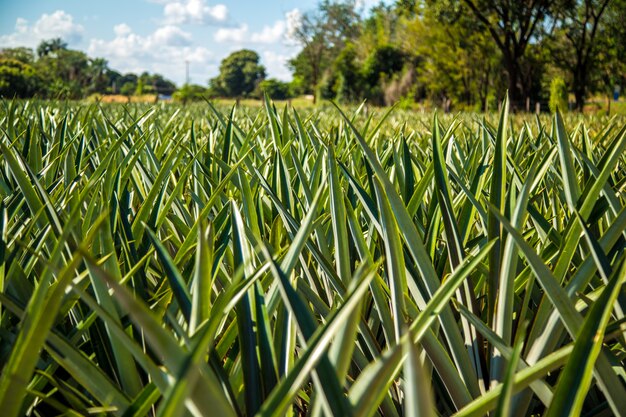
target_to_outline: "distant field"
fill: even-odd
[[[153,104],[159,101],[156,95],[152,94],[147,94],[145,95],[128,97],[123,95],[95,95],[90,97],[86,100],[87,102],[116,103],[142,103]],[[312,97],[306,96],[301,96],[289,100],[277,101],[275,102],[278,107],[287,104],[296,108],[309,108],[314,107]],[[246,107],[263,107],[263,101],[256,99],[243,99],[239,101],[239,105]],[[219,105],[227,105],[231,106],[237,102],[235,99],[217,99],[213,101]],[[171,99],[166,100],[160,100],[163,102],[171,103]]]
[[[626,265],[626,124],[623,116],[585,115],[508,115],[506,103],[499,114],[442,115],[397,109],[311,107],[309,102],[275,103],[201,103],[183,106],[172,103],[100,104],[6,101],[0,103],[0,409],[5,417],[26,415],[201,416],[368,416],[613,415],[626,411],[626,330],[624,326]]]
[[[626,101],[620,100],[616,102],[612,100],[609,102],[606,98],[600,97],[593,97],[587,103],[584,110],[584,114],[588,116],[601,116],[609,114],[611,116],[626,116]],[[155,95],[151,94],[129,97],[121,95],[95,95],[84,100],[89,103],[95,102],[108,103],[138,103],[153,104],[159,101]],[[331,102],[327,100],[321,100],[314,104],[312,96],[301,96],[286,100],[277,100],[273,102],[278,108],[287,105],[297,109],[305,109],[310,110],[331,107]],[[429,102],[422,103],[413,103],[409,108],[403,109],[409,112],[428,113],[438,110],[438,107]],[[242,107],[259,108],[264,106],[264,101],[259,99],[241,99],[238,103]],[[220,98],[210,100],[218,106],[231,106],[237,103],[237,100],[233,99]],[[459,109],[453,107],[452,114],[461,113],[466,112],[461,104]],[[174,103],[170,100],[161,100],[161,102],[170,103],[178,105],[178,103]],[[549,110],[544,106],[541,113],[545,113]],[[376,107],[368,105],[372,110],[376,111]],[[188,105],[198,105],[198,103]]]

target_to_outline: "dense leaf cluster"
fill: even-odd
[[[22,47],[0,49],[0,97],[9,98],[25,98],[32,97],[62,99],[79,99],[95,94],[121,94],[126,96],[148,94],[172,95],[176,88],[175,84],[158,74],[143,73],[139,75],[132,73],[122,74],[108,67],[107,61],[102,58],[90,58],[84,52],[68,49],[67,44],[60,38],[42,41],[38,47],[36,56],[32,49]]]
[[[69,414],[271,416],[322,414],[340,416],[485,415],[492,410],[501,415],[538,415],[620,414],[626,408],[623,282],[626,278],[626,129],[618,119],[573,117],[509,118],[507,101],[500,115],[480,120],[470,116],[439,118],[402,111],[364,115],[362,107],[346,115],[336,108],[302,114],[267,103],[264,109],[233,108],[229,113],[211,106],[78,105],[43,102],[2,101],[0,107],[0,408],[4,417]]]

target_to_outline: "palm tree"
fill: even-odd
[[[67,49],[67,43],[60,38],[52,38],[54,39],[46,40],[42,41],[37,48],[37,54],[40,58],[54,52]]]
[[[89,89],[93,92],[104,92],[106,88],[107,80],[106,74],[108,70],[108,63],[106,59],[102,58],[94,58],[90,59],[88,72],[89,70],[90,85]]]

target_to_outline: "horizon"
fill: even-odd
[[[25,47],[35,49],[41,41],[61,37],[70,48],[82,51],[93,58],[105,58],[110,68],[121,73],[158,73],[180,86],[186,83],[186,63],[189,62],[189,83],[206,85],[209,79],[218,74],[221,60],[238,49],[252,49],[259,53],[268,77],[288,82],[293,77],[286,63],[298,53],[300,46],[289,37],[300,16],[316,7],[317,1],[274,0],[268,3],[240,1],[174,0],[138,0],[127,2],[114,0],[105,4],[70,0],[9,2],[5,0],[0,2],[0,48]],[[363,10],[369,10],[377,1],[356,1]]]

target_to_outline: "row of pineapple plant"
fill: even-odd
[[[199,416],[344,416],[621,415],[626,411],[624,294],[626,233],[626,127],[620,119],[509,116],[506,101],[500,114],[488,117],[423,115],[392,110],[363,116],[361,107],[347,113],[338,108],[302,112],[276,109],[268,100],[264,109],[217,109],[210,103],[195,106],[85,105],[66,103],[5,101],[0,104],[0,409],[5,417],[26,415]]]

